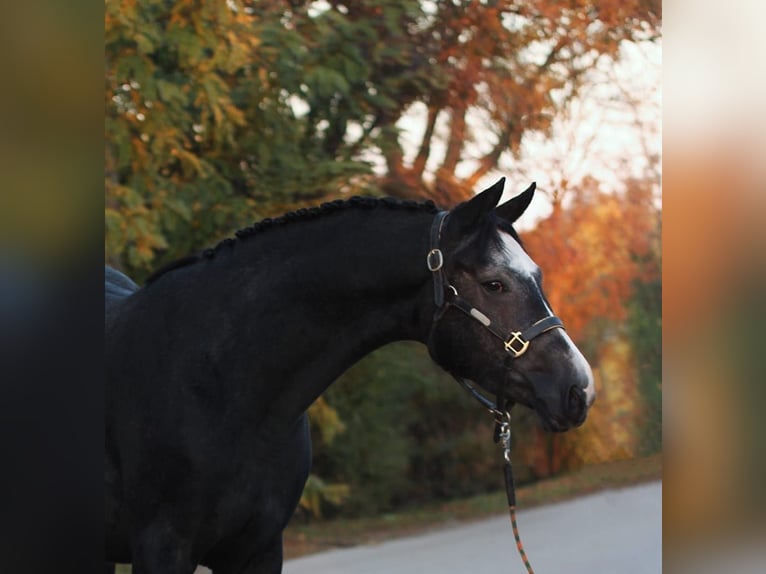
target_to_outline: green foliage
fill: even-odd
[[[639,383],[638,388],[643,405],[643,421],[640,428],[640,437],[639,448],[641,454],[646,455],[661,451],[662,447],[662,285],[660,272],[661,258],[660,251],[656,250],[644,257],[643,265],[651,270],[653,277],[643,280],[634,281],[633,293],[629,305],[629,319],[627,325],[634,354]]]
[[[336,409],[346,428],[342,437],[330,444],[315,444],[314,469],[318,475],[351,487],[348,497],[340,510],[345,516],[387,511],[403,505],[485,492],[499,486],[499,476],[495,471],[497,450],[491,440],[492,429],[488,415],[448,376],[435,366],[421,345],[399,343],[379,350],[350,370],[325,393],[327,403]]]

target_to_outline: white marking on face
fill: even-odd
[[[499,258],[494,263],[512,269],[519,274],[533,282],[538,291],[547,311],[551,315],[555,315],[542,294],[541,288],[536,278],[539,268],[518,242],[508,233],[500,231],[500,235],[503,245],[502,251],[498,254]]]
[[[539,268],[514,238],[508,233],[500,231],[500,235],[503,244],[503,248],[495,261],[497,265],[512,269],[526,279],[531,280],[536,287],[549,315],[555,315],[542,294],[541,286],[535,277]],[[590,365],[564,329],[556,329],[555,332],[564,339],[569,357],[573,366],[578,372],[577,380],[587,380],[587,385],[584,390],[588,407],[595,401],[595,387],[593,374]]]
[[[527,276],[532,277],[537,272],[538,267],[512,235],[501,230],[499,234],[503,244],[503,249],[500,254],[502,259],[495,262],[511,268]]]

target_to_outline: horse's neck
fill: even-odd
[[[267,415],[289,419],[303,412],[339,375],[372,350],[395,340],[425,340],[432,315],[430,276],[425,264],[431,215],[426,213],[377,209],[372,211],[351,210],[325,218],[291,224],[237,244],[210,266],[210,284],[215,284],[214,269],[221,269],[222,286],[229,285],[229,293],[218,293],[215,297],[226,305],[218,313],[226,328],[218,332],[237,341],[232,347],[237,351],[221,364],[240,370],[230,374],[236,379],[249,379],[259,387],[254,397],[256,401],[268,401]]]

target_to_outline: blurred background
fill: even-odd
[[[665,569],[675,572],[763,572],[766,568],[766,490],[766,420],[761,409],[766,403],[766,337],[759,331],[766,318],[766,166],[763,153],[766,148],[766,62],[755,54],[764,53],[764,38],[760,24],[766,17],[765,3],[740,0],[721,10],[721,5],[707,1],[668,3],[664,20],[672,34],[664,60],[664,179],[663,285],[664,457],[663,536]]]

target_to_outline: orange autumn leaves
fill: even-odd
[[[553,309],[563,320],[570,335],[576,341],[581,342],[586,335],[586,329],[596,321],[625,321],[633,282],[637,280],[650,280],[659,269],[648,269],[644,262],[650,250],[659,248],[659,211],[653,204],[651,188],[644,182],[629,182],[624,193],[604,193],[595,181],[587,181],[577,190],[572,192],[571,204],[565,208],[560,202],[554,205],[552,214],[533,230],[522,235],[526,248],[544,272],[544,288]]]
[[[528,250],[544,272],[544,287],[553,309],[563,320],[569,333],[586,355],[594,371],[598,398],[584,426],[561,436],[545,433],[536,425],[528,425],[518,453],[536,477],[543,477],[586,464],[629,458],[639,455],[641,428],[647,421],[647,408],[640,392],[637,359],[626,325],[630,311],[630,301],[637,283],[657,280],[659,274],[660,212],[654,201],[651,186],[647,181],[630,181],[622,193],[604,193],[595,181],[585,181],[577,191],[571,190],[568,205],[556,204],[551,215],[522,237]]]

